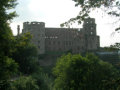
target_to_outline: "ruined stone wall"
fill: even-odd
[[[79,53],[83,51],[83,47],[85,43],[84,42],[84,38],[82,37],[83,35],[78,29],[64,28],[46,28],[45,31],[45,37],[46,35],[45,39],[46,37],[45,41],[45,45],[46,51],[59,51],[64,52],[69,51],[73,51],[73,53]]]
[[[90,19],[86,19],[84,22],[83,26],[84,32],[84,34],[86,38],[85,42],[86,40],[86,51],[97,50],[100,46],[99,40],[99,36],[97,36],[96,27],[95,19],[93,18],[88,18]]]
[[[100,47],[99,36],[96,35],[96,28],[95,19],[91,18],[84,20],[83,28],[82,29],[74,28],[45,28],[45,23],[41,22],[34,22],[28,23],[30,22],[24,22],[23,25],[23,33],[28,32],[30,32],[33,36],[32,42],[38,47],[39,54],[44,54],[45,52],[54,51],[61,52],[72,51],[74,53],[79,53],[91,50],[96,50]]]

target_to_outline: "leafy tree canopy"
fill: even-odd
[[[17,6],[16,0],[0,0],[0,23],[2,24],[7,22],[9,20],[14,19],[12,18],[16,16],[16,13],[14,12],[8,12],[10,13],[6,12],[11,9],[15,8],[16,4]],[[1,25],[0,26],[1,28]]]
[[[10,55],[10,49],[13,47],[12,42],[14,38],[10,27],[9,28],[9,24],[8,21],[12,19],[12,18],[16,16],[15,12],[10,12],[9,14],[7,10],[14,9],[14,8],[17,4],[16,5],[16,0],[0,0],[0,43],[1,41],[0,45],[1,49],[0,47],[0,54],[2,55],[6,55],[7,57],[9,53]]]
[[[19,66],[19,70],[25,74],[29,74],[37,70],[38,62],[38,58],[37,49],[31,42],[32,35],[31,37],[30,33],[26,33],[19,36],[17,36],[15,42],[14,41],[15,48],[14,49],[11,57],[17,62]]]
[[[71,24],[72,23],[76,21],[79,23],[82,23],[80,22],[84,20],[84,19],[89,17],[89,13],[93,11],[98,9],[98,8],[110,15],[118,17],[120,16],[120,1],[118,0],[73,0],[76,4],[75,5],[76,7],[80,7],[80,11],[78,15],[74,18],[72,18],[68,21],[60,25],[63,26],[70,26]],[[115,29],[118,30],[120,29],[120,28]]]
[[[120,43],[114,43],[116,44],[109,46],[115,48],[119,50],[120,50]]]
[[[80,56],[82,55],[75,55],[67,54],[69,55],[65,55],[58,59],[58,63],[57,61],[55,68],[53,70],[54,75],[56,76],[55,83],[55,88],[61,90],[107,90],[105,89],[104,88],[103,81],[106,80],[111,80],[118,77],[118,72],[112,65],[108,63],[98,59],[97,57],[92,54],[89,54],[85,57]]]
[[[30,76],[28,77],[22,76],[20,77],[16,80],[12,82],[11,86],[11,90],[39,90],[39,88],[35,79],[34,79]]]
[[[0,0],[0,90],[7,90],[9,83],[10,80],[12,75],[17,71],[18,66],[16,62],[11,58],[9,56],[11,55],[12,51],[13,47],[14,49],[14,44],[12,43],[14,40],[14,38],[10,28],[9,25],[8,21],[9,21],[15,16],[16,16],[15,12],[10,12],[9,14],[7,10],[13,9],[16,5],[16,0]]]

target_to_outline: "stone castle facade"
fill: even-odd
[[[88,18],[87,20],[86,18],[83,24],[83,28],[79,29],[80,28],[49,28],[45,27],[45,23],[43,22],[24,22],[23,25],[23,29],[22,33],[30,32],[33,35],[32,42],[33,43],[38,47],[38,50],[39,54],[43,54],[47,52],[63,52],[72,51],[74,53],[79,53],[93,50],[97,50],[100,46],[100,42],[99,37],[96,32],[96,26],[95,19],[93,18]]]

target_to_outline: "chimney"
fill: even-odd
[[[19,37],[20,33],[20,25],[17,25],[17,34]]]

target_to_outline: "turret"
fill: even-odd
[[[87,18],[89,19],[85,19],[83,26],[83,27],[85,31],[85,35],[94,35],[95,37],[96,33],[96,26],[95,19],[93,18]]]
[[[86,49],[87,51],[92,50],[96,50],[100,47],[99,40],[99,36],[97,36],[96,31],[96,26],[95,19],[93,18],[89,18],[85,19],[85,20],[83,24],[84,32],[86,44]]]
[[[23,29],[22,33],[30,32],[32,36],[32,40],[31,40],[34,45],[35,43],[36,47],[38,47],[38,53],[40,54],[44,54],[45,52],[45,23],[43,22],[38,22],[34,21],[32,22],[24,22],[23,25]]]

